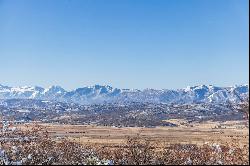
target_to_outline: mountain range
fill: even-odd
[[[187,86],[189,87],[181,89],[173,90],[163,89],[159,90],[153,89],[146,89],[142,90],[134,89],[120,89],[105,85],[104,86],[100,85],[88,86],[76,89],[71,91],[67,91],[59,86],[52,86],[48,88],[45,88],[37,86],[33,86],[13,87],[5,86],[0,84],[0,99],[35,99],[52,101],[68,102],[82,104],[92,104],[133,102],[140,102],[163,103],[181,104],[202,103],[220,103],[231,102],[236,103],[240,102],[249,96],[249,84],[242,85],[238,85],[227,87],[220,87],[209,85]]]

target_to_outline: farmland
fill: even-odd
[[[68,138],[75,141],[82,143],[107,145],[109,146],[123,144],[127,138],[132,137],[138,137],[149,140],[153,142],[159,142],[172,144],[176,143],[187,144],[194,144],[201,145],[207,142],[218,142],[222,144],[235,140],[239,141],[241,145],[248,145],[249,132],[247,127],[245,125],[245,121],[239,121],[215,122],[210,121],[201,123],[193,123],[189,124],[184,120],[171,119],[173,120],[167,120],[171,122],[171,123],[178,124],[178,127],[155,127],[151,128],[139,127],[117,127],[107,126],[85,125],[70,125],[52,124],[40,123],[41,126],[45,127],[51,137],[58,138]],[[23,130],[26,130],[33,125],[31,124],[17,126]]]
[[[44,103],[40,101],[26,100],[11,100],[12,103],[3,104],[1,108],[0,139],[0,164],[16,165],[45,164],[96,164],[121,165],[134,164],[138,165],[153,164],[175,165],[200,164],[206,165],[217,164],[247,164],[249,161],[249,130],[249,124],[244,113],[225,104],[216,105],[210,104],[174,105],[142,103],[133,103],[126,105],[115,104],[83,106],[77,105],[70,105],[66,103]]]

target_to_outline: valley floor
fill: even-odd
[[[187,123],[185,120],[171,119],[167,121],[178,125],[178,127],[155,127],[151,128],[137,127],[116,127],[106,126],[84,125],[66,125],[47,123],[37,123],[43,126],[48,132],[51,137],[58,139],[63,138],[67,138],[74,141],[84,144],[98,144],[108,146],[116,146],[124,144],[127,139],[131,137],[138,137],[142,139],[146,139],[152,142],[166,144],[193,144],[202,145],[205,143],[213,143],[213,142],[222,144],[231,143],[235,141],[239,142],[240,146],[246,145],[249,146],[249,128],[245,126],[248,125],[246,121],[237,121],[215,122],[210,121],[201,123]],[[27,131],[31,126],[35,124],[26,124],[18,125],[17,127]]]

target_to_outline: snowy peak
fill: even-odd
[[[140,90],[134,89],[122,89],[114,88],[110,86],[106,85],[101,85],[87,86],[70,91],[66,91],[66,90],[59,86],[52,86],[45,89],[41,87],[37,86],[8,87],[0,84],[0,99],[11,99],[15,98],[22,99],[34,99],[53,100],[65,102],[73,102],[83,104],[88,104],[108,102],[134,102],[173,103],[187,103],[214,102],[221,103],[230,101],[231,102],[240,102],[245,98],[249,96],[249,84],[241,85],[237,85],[229,87],[219,87],[208,85],[189,86],[186,88],[174,90],[162,89],[163,90],[149,89]]]
[[[62,87],[58,86],[51,86],[43,91],[45,92],[43,93],[48,94],[54,94],[52,93],[59,94],[66,93],[66,92]]]
[[[8,90],[12,87],[5,86],[0,84],[0,91],[7,90]]]
[[[247,93],[249,90],[249,85],[236,85],[230,89],[232,90],[230,91],[234,91],[238,93]]]

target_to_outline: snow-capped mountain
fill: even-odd
[[[4,86],[0,84],[0,99],[32,99],[53,100],[65,102],[71,102],[83,104],[89,104],[109,102],[141,102],[164,103],[194,103],[209,102],[222,103],[230,101],[231,102],[239,102],[243,99],[249,96],[249,84],[227,87],[218,87],[210,85],[202,85],[189,87],[181,89],[173,90],[161,89],[163,90],[147,89],[143,90],[131,89],[123,89],[113,88],[110,86],[105,86],[97,85],[78,88],[72,91],[67,91],[59,86],[52,86],[48,88],[26,86],[20,87],[14,87]]]
[[[59,86],[52,86],[46,89],[44,89],[44,90],[41,94],[40,98],[42,99],[46,98],[44,99],[55,100],[56,100],[60,98],[60,97],[65,95],[65,94],[68,92],[61,87]]]

